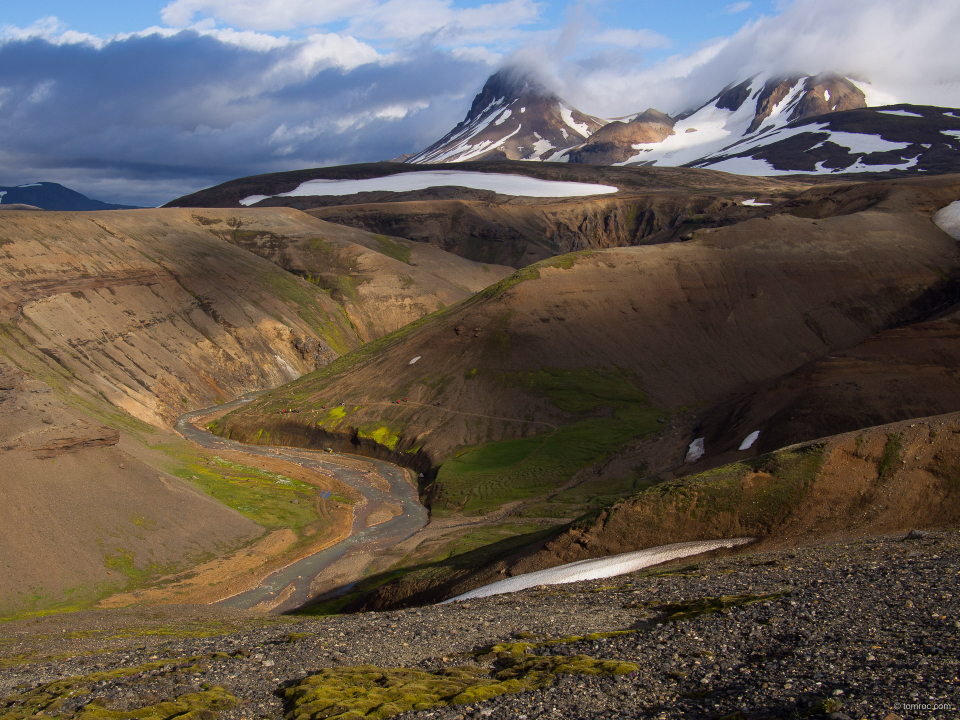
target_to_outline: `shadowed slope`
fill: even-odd
[[[955,181],[939,181],[930,188],[921,183],[888,186],[869,211],[817,220],[780,214],[702,233],[687,243],[588,252],[559,257],[525,269],[457,307],[409,327],[265,397],[223,420],[220,431],[247,440],[268,426],[276,443],[317,443],[366,437],[421,466],[448,461],[429,497],[452,509],[474,501],[487,479],[464,480],[481,469],[515,468],[525,463],[562,428],[580,433],[564,437],[563,447],[592,446],[594,460],[611,451],[602,441],[615,428],[639,435],[650,431],[648,413],[665,415],[689,405],[710,406],[778,378],[815,359],[855,345],[879,330],[921,319],[955,299],[960,260],[957,244],[929,221],[936,196],[958,192]],[[474,458],[474,468],[461,468],[451,477],[449,458],[458,449],[523,438],[523,445],[498,445],[496,457]],[[590,458],[581,457],[561,472],[543,468],[545,475],[529,482],[541,489]],[[283,406],[302,409],[297,419],[281,421],[271,414]],[[335,417],[319,406],[344,402],[346,410]]]

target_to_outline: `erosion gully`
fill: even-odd
[[[389,482],[389,491],[382,490],[369,481],[364,470],[338,462],[338,454],[291,448],[250,445],[219,437],[192,423],[197,419],[215,412],[228,411],[251,401],[261,393],[252,393],[230,402],[186,413],[178,418],[175,429],[185,438],[205,448],[227,450],[284,460],[332,476],[360,492],[365,499],[361,511],[355,514],[350,536],[334,545],[297,561],[269,575],[256,587],[218,602],[220,606],[248,609],[264,603],[276,603],[269,611],[276,614],[294,610],[312,599],[310,585],[324,570],[349,552],[368,552],[399,543],[424,527],[429,520],[427,510],[420,504],[416,489],[406,480],[403,470],[389,463],[365,457],[346,456],[352,461],[361,460]],[[402,512],[390,520],[370,527],[366,526],[367,517],[387,503],[401,506]]]

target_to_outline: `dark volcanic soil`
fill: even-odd
[[[69,687],[46,687],[45,701],[64,695],[58,714],[72,716],[75,708],[129,710],[221,686],[239,702],[221,718],[278,718],[292,710],[277,691],[321,670],[366,664],[427,670],[472,664],[495,671],[519,658],[578,655],[634,664],[625,675],[595,676],[559,674],[544,688],[463,705],[422,710],[402,717],[466,718],[729,717],[752,718],[828,716],[836,718],[955,717],[960,682],[955,651],[960,624],[957,566],[960,561],[960,532],[949,530],[906,539],[901,536],[713,559],[606,580],[538,589],[461,604],[317,619],[264,619],[198,607],[171,607],[38,618],[0,625],[0,706],[8,713],[37,708],[38,686],[61,678],[108,673]],[[481,649],[519,637],[531,644],[488,652]],[[117,678],[107,671],[147,664],[153,665]],[[612,631],[627,633],[574,640],[571,636]],[[537,646],[548,638],[565,641]]]

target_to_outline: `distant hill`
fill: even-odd
[[[4,187],[0,186],[0,205],[17,204],[30,205],[44,210],[75,211],[137,209],[137,206],[131,206],[107,203],[89,198],[82,194],[57,183],[49,182],[39,182],[14,186]]]

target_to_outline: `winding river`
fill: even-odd
[[[184,438],[211,450],[230,450],[289,461],[308,469],[331,475],[360,492],[366,500],[361,511],[355,514],[350,536],[337,544],[301,559],[269,575],[256,587],[225,599],[215,604],[247,610],[263,603],[276,603],[269,612],[282,613],[300,607],[312,598],[310,585],[319,574],[350,551],[369,551],[399,543],[425,526],[428,521],[428,512],[419,502],[416,489],[407,481],[401,469],[389,463],[365,457],[361,461],[371,466],[389,483],[389,491],[384,491],[371,482],[363,470],[337,462],[337,455],[295,448],[249,445],[219,437],[193,424],[197,418],[217,412],[233,409],[251,401],[261,393],[251,393],[228,403],[186,413],[178,418],[175,428]],[[387,521],[367,528],[367,517],[386,504],[400,505],[402,513]]]

